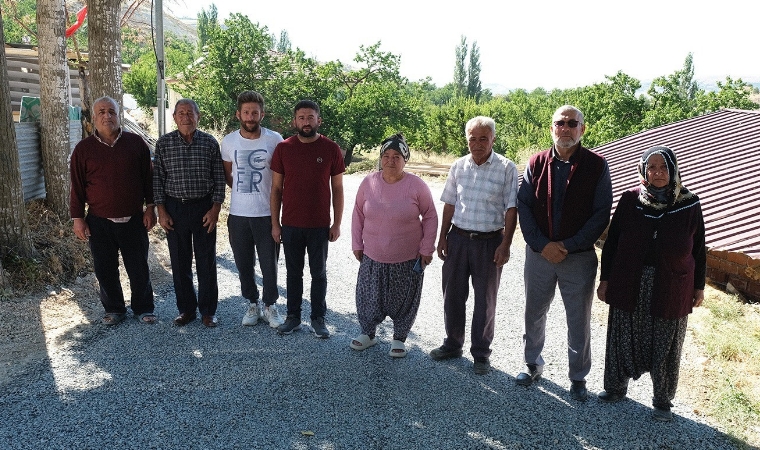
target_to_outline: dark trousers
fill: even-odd
[[[88,214],[86,220],[90,231],[89,244],[92,254],[95,274],[100,286],[100,299],[107,313],[125,313],[126,309],[124,295],[120,281],[119,266],[119,252],[120,252],[130,281],[131,297],[131,308],[134,314],[152,313],[154,309],[153,291],[149,276],[149,270],[147,261],[149,244],[147,232],[142,222],[142,214],[137,214],[125,223],[115,223],[107,219]]]
[[[303,297],[303,272],[305,264],[305,255],[308,251],[311,280],[311,319],[324,317],[327,309],[326,304],[327,277],[326,272],[326,261],[328,253],[329,233],[329,228],[306,228],[283,226],[281,232],[287,272],[286,282],[287,292],[287,315],[300,317]]]
[[[263,280],[263,300],[266,306],[276,303],[279,296],[277,282],[277,268],[279,256],[280,245],[273,240],[271,232],[271,217],[248,217],[229,215],[227,222],[230,242],[239,276],[242,296],[254,304],[259,298],[259,293],[255,278],[256,253],[258,253],[259,264]]]
[[[214,202],[209,198],[189,203],[184,203],[168,196],[165,203],[166,210],[173,220],[173,230],[167,231],[167,243],[169,249],[177,306],[180,313],[195,313],[197,307],[201,315],[215,315],[218,303],[218,291],[216,261],[216,227],[210,234],[203,224],[203,217],[211,208]],[[195,258],[198,287],[198,297],[194,290],[192,268],[193,254]]]
[[[455,232],[450,232],[447,236],[447,245],[448,253],[442,267],[442,283],[444,302],[444,316],[446,332],[445,346],[454,349],[462,348],[464,343],[466,315],[466,304],[469,294],[470,277],[474,292],[474,307],[471,330],[471,353],[474,358],[488,358],[491,353],[490,346],[493,340],[497,295],[502,269],[493,262],[495,251],[502,241],[501,234],[486,240],[472,240]]]

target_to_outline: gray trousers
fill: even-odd
[[[493,340],[497,295],[502,269],[493,262],[495,251],[502,241],[501,235],[485,240],[471,240],[454,232],[449,232],[447,236],[448,254],[443,264],[442,273],[442,283],[444,302],[444,318],[447,337],[444,342],[445,346],[454,349],[463,348],[465,334],[466,304],[469,294],[469,285],[471,277],[474,294],[474,306],[471,330],[471,353],[474,358],[488,358],[492,352],[490,346]]]
[[[252,303],[256,302],[260,297],[255,278],[255,266],[257,252],[263,281],[263,290],[262,301],[268,306],[276,303],[279,296],[277,281],[277,273],[279,254],[279,244],[274,241],[271,234],[271,217],[246,217],[230,215],[227,222],[230,242],[239,276],[241,287],[241,295]]]
[[[584,380],[590,371],[591,363],[590,336],[590,319],[598,261],[596,252],[592,250],[568,255],[563,261],[557,264],[551,263],[527,246],[524,272],[526,301],[525,316],[525,332],[523,339],[525,363],[543,366],[545,362],[541,354],[544,347],[547,315],[558,284],[566,313],[569,369],[568,375],[571,380]]]

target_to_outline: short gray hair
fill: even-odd
[[[556,109],[552,116],[552,118],[558,114],[570,111],[576,112],[577,120],[581,123],[579,124],[584,124],[584,114],[577,107],[567,104],[563,105]]]
[[[480,128],[489,128],[495,137],[495,122],[492,118],[485,116],[476,116],[468,121],[465,127],[465,135],[468,136],[473,129]]]
[[[116,100],[109,96],[103,96],[98,98],[92,103],[93,111],[96,104],[103,102],[107,102],[111,104],[114,108],[117,116],[119,116],[120,112],[120,108]]]

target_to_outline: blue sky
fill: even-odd
[[[287,30],[292,44],[319,60],[338,60],[350,64],[360,46],[382,42],[381,49],[401,56],[401,74],[413,81],[430,76],[439,87],[453,79],[454,51],[463,35],[480,47],[481,80],[484,85],[498,85],[505,89],[568,88],[604,81],[604,77],[621,71],[642,81],[669,74],[681,68],[688,53],[694,53],[695,78],[701,81],[722,81],[727,76],[760,82],[757,29],[760,16],[760,0],[726,0],[710,3],[679,0],[645,0],[620,2],[612,0],[547,0],[458,2],[417,0],[373,2],[342,0],[322,0],[318,2],[248,2],[216,0],[221,20],[233,12],[241,12],[279,36],[281,30]],[[165,0],[166,9],[174,15],[194,17],[201,8],[208,8],[211,3],[199,0]]]

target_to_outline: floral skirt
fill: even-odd
[[[362,259],[358,273],[356,287],[356,303],[358,320],[364,334],[374,336],[376,328],[387,316],[393,320],[394,332],[394,339],[405,341],[416,317],[419,308],[424,274],[419,274],[413,271],[415,259],[399,263],[380,263],[364,255]]]
[[[653,406],[663,408],[669,408],[676,392],[679,375],[680,357],[687,326],[688,316],[678,319],[667,319],[651,316],[652,293],[655,271],[653,267],[644,267],[641,280],[639,298],[633,314],[610,306],[609,312],[605,361],[604,386],[605,390],[612,393],[626,393],[630,378],[637,379],[643,374],[649,371],[653,384]]]

